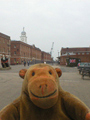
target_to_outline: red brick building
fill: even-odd
[[[6,35],[2,33],[0,33],[0,67],[1,65],[1,58],[2,54],[5,54],[9,59],[9,64],[18,64],[16,63],[20,64],[24,62],[25,60],[26,62],[29,61],[33,63],[38,63],[46,61],[46,62],[50,62],[51,60],[51,56],[50,54],[46,52],[42,52],[39,48],[35,47],[35,45],[30,45],[26,43],[26,37],[27,39],[26,34],[24,30],[22,33],[21,31],[21,40],[24,38],[25,38],[25,41],[21,42],[23,41],[16,41],[17,40],[11,41],[10,36]]]
[[[31,60],[35,63],[41,62],[41,53],[42,53],[40,49],[36,47],[34,46],[36,45],[32,45],[31,48]]]
[[[41,58],[43,62],[47,61],[45,62],[51,62],[52,58],[51,60],[51,55],[50,54],[43,51],[42,52]]]
[[[62,65],[66,65],[66,58],[78,58],[82,61],[80,62],[90,62],[90,47],[83,47],[79,48],[62,48],[60,52],[61,53],[60,60],[60,64]]]
[[[2,54],[4,54],[8,57],[9,63],[10,65],[10,50],[11,52],[10,48],[11,42],[10,36],[6,35],[2,33],[0,33],[0,66],[1,64],[1,58]]]
[[[34,46],[36,45],[32,45],[32,46],[28,44],[21,41],[11,41],[11,64],[17,64],[17,61],[19,65],[20,64],[24,62],[25,60],[26,62],[29,61],[32,63],[38,63],[46,61],[46,62],[50,62],[51,60],[51,55],[49,53],[43,52],[38,48]]]

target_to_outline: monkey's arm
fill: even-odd
[[[73,95],[67,92],[63,92],[66,93],[62,95],[63,97],[62,96],[62,100],[64,107],[65,111],[70,118],[74,120],[90,120],[90,109],[79,99]]]
[[[10,104],[3,108],[0,112],[0,120],[19,120],[19,103],[16,99],[14,102]]]

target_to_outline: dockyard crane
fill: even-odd
[[[50,52],[52,58],[53,47],[54,45],[54,42],[52,42],[52,46]]]

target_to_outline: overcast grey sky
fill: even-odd
[[[31,45],[34,44],[35,44],[35,46],[39,48],[43,51],[50,52],[51,46],[52,46],[52,42],[54,42],[53,52],[53,56],[55,59],[58,55],[58,51],[60,51],[62,47],[89,47],[90,45],[90,0],[0,0],[0,32],[9,35],[11,38],[11,40],[20,40],[20,36],[24,26],[27,37],[27,43]]]

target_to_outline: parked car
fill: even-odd
[[[79,65],[76,67],[80,68],[78,67],[90,66],[90,63],[88,63],[84,62],[86,63],[82,62],[77,64]]]

